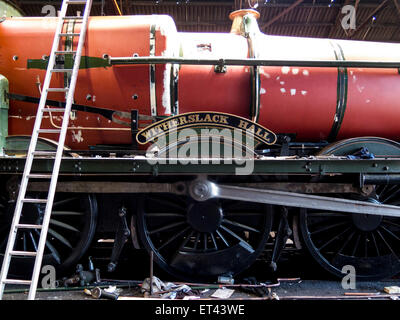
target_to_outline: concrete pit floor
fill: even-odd
[[[358,300],[396,300],[400,298],[400,294],[388,294],[384,292],[384,287],[395,286],[400,287],[400,276],[389,279],[378,281],[355,281],[356,289],[343,289],[341,280],[333,277],[326,273],[322,268],[301,252],[284,254],[281,259],[278,271],[274,274],[266,272],[266,266],[264,262],[257,262],[242,274],[234,279],[234,285],[243,284],[246,277],[254,277],[260,282],[267,284],[274,284],[279,277],[279,285],[271,286],[270,290],[264,288],[265,295],[261,296],[238,287],[229,287],[228,285],[212,283],[207,291],[203,291],[207,285],[189,285],[193,288],[199,288],[196,292],[201,299],[214,300],[220,300],[220,298],[212,297],[218,286],[234,290],[233,294],[225,300]],[[120,262],[117,269],[114,273],[106,273],[107,259],[93,259],[95,267],[100,269],[101,279],[135,280],[140,282],[149,276],[150,263],[147,253],[139,251]],[[42,292],[38,291],[36,299],[41,300],[95,300],[95,298],[84,293],[83,289],[71,288],[71,291],[54,291]],[[144,299],[144,295],[138,286],[118,288],[119,300],[130,299]],[[175,279],[154,265],[154,275],[165,283],[170,282],[184,284],[183,280]],[[26,300],[27,293],[6,293],[3,300]],[[161,294],[154,294],[151,298],[147,295],[146,299],[159,299]],[[7,286],[7,291],[18,287]],[[85,264],[84,258],[81,264]],[[189,295],[182,295],[181,298]]]

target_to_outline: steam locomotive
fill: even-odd
[[[54,264],[61,273],[69,270],[96,243],[107,235],[114,239],[108,271],[113,271],[126,241],[132,236],[134,247],[153,251],[155,260],[163,270],[183,279],[207,280],[239,274],[259,259],[265,259],[274,271],[282,251],[289,242],[297,248],[305,247],[322,267],[336,276],[341,276],[343,266],[354,265],[358,279],[378,279],[392,276],[400,272],[400,218],[399,203],[400,151],[399,136],[400,44],[271,36],[261,33],[257,24],[258,12],[248,9],[233,12],[230,16],[233,22],[231,33],[179,33],[172,18],[164,15],[95,17],[90,18],[68,131],[43,264]],[[4,253],[24,159],[35,119],[57,20],[57,18],[8,18],[0,23],[0,67],[4,96],[0,121],[4,135],[4,153],[1,157],[0,247]],[[263,132],[264,138],[244,161],[254,161],[254,170],[248,175],[235,175],[235,163],[213,163],[210,159],[186,165],[167,157],[168,152],[183,150],[192,140],[171,141],[150,154],[146,148],[157,140],[140,141],[140,134],[155,128],[175,124],[178,133],[189,125],[190,118],[198,130],[215,126],[248,130],[253,126],[253,135]],[[18,237],[18,247],[24,252],[37,246],[38,235],[29,229]],[[42,204],[32,204],[24,209],[25,224],[41,220],[43,213]],[[47,129],[60,128],[62,119],[55,111],[44,118]],[[40,145],[43,150],[53,150],[56,145],[54,135],[49,133],[41,135]],[[50,108],[63,106],[64,93],[50,92],[47,102]],[[65,88],[71,79],[61,74],[53,77],[52,88]],[[56,62],[59,68],[72,68],[73,54],[60,57]],[[72,36],[63,41],[60,51],[72,51],[78,40]],[[46,184],[38,180],[28,192],[39,198]],[[63,25],[66,33],[79,33],[80,24],[68,21]],[[33,166],[40,174],[50,170],[46,157]],[[33,258],[20,257],[13,265],[23,271]],[[267,242],[271,244],[268,254],[264,255]]]

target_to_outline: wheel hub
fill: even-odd
[[[216,231],[219,227],[223,219],[223,210],[218,204],[214,203],[194,203],[189,206],[187,214],[187,220],[188,224],[192,226],[192,228],[200,232],[211,233]]]
[[[352,220],[356,228],[362,231],[369,232],[377,229],[380,225],[382,221],[383,216],[378,215],[360,214],[353,214],[352,216]]]
[[[381,224],[383,218],[384,217],[380,215],[358,214],[353,214],[352,216],[352,220],[354,225],[357,229],[361,231],[368,232],[376,230]],[[373,203],[380,204],[379,200],[372,198],[370,198],[366,201]]]

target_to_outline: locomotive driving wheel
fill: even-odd
[[[53,265],[56,269],[58,274],[62,274],[75,264],[81,258],[88,248],[95,232],[97,217],[97,206],[95,198],[91,195],[85,194],[74,194],[58,193],[55,197],[45,248],[42,265]],[[0,198],[0,263],[2,260],[6,247],[15,206],[15,201],[10,201],[3,194]],[[21,229],[17,234],[15,250],[22,251],[37,251],[37,247],[39,242],[40,231],[32,229]],[[45,204],[25,204],[21,216],[21,224],[41,224],[44,214]],[[21,256],[13,258],[10,267],[10,273],[18,277],[23,277],[30,276],[26,271],[31,272],[33,266],[34,258]],[[40,198],[40,193],[32,194],[28,196]]]
[[[153,251],[155,260],[161,268],[176,277],[187,280],[204,281],[214,280],[221,275],[234,275],[248,268],[256,259],[263,249],[268,238],[272,223],[272,208],[269,206],[246,202],[226,200],[210,200],[203,202],[197,202],[188,197],[159,194],[142,198],[139,203],[138,218],[138,229],[141,240],[148,251]]]
[[[388,278],[400,272],[400,218],[376,215],[335,212],[322,212],[317,210],[301,209],[299,220],[302,235],[305,244],[311,254],[320,265],[335,276],[343,277],[342,268],[347,265],[354,266],[358,280],[375,280]],[[390,140],[372,137],[350,139],[338,142],[321,151],[319,155],[335,155],[340,156],[352,154],[362,147],[367,149],[376,156],[389,154],[395,156],[400,155],[400,145]],[[368,198],[356,196],[356,200],[362,200],[380,204],[400,206],[400,185],[377,185],[374,192]]]
[[[300,225],[304,241],[311,254],[320,265],[336,276],[343,277],[342,268],[347,265],[354,266],[358,280],[376,280],[390,277],[400,272],[400,218],[374,215],[334,212],[323,212],[315,210],[301,209],[300,218]],[[400,186],[386,186],[376,187],[376,197],[366,199],[371,202],[394,205],[400,205]]]

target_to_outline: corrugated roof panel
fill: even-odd
[[[288,2],[293,3],[297,0],[285,0],[286,5],[279,1],[272,2],[259,1],[259,7],[257,8],[261,15],[259,22],[260,28],[264,33],[273,34],[312,37],[324,37],[347,39],[348,37],[341,26],[340,19],[345,16],[341,14],[341,9],[346,0],[335,0],[333,6],[329,7],[329,0],[306,0],[283,16],[265,29],[264,25],[273,19],[289,7]],[[196,32],[229,32],[231,24],[229,13],[233,11],[235,6],[235,1],[231,0],[217,1],[174,1],[162,0],[157,1],[142,0],[138,1],[124,0],[122,9],[125,14],[138,14],[142,15],[159,14],[166,14],[172,16],[176,23],[178,30]],[[392,1],[388,1],[385,7],[378,11],[373,26],[368,30],[373,20],[368,17],[383,0],[372,0],[370,1],[361,1],[356,13],[356,23],[358,27],[365,22],[361,30],[357,32],[353,39],[362,39],[376,41],[400,41],[400,14],[396,9]],[[33,1],[17,0],[21,8],[29,16],[44,16],[41,12],[43,6],[52,3],[58,3],[57,9],[62,1],[38,0]],[[111,15],[118,14],[111,0],[105,0],[104,13]],[[92,15],[101,15],[101,1],[95,1],[92,11]],[[247,1],[242,1],[243,5],[247,5]]]

